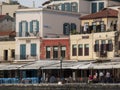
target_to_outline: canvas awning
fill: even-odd
[[[18,69],[23,70],[36,69],[43,69],[41,68],[45,67],[59,63],[59,61],[51,60],[39,60],[31,63],[29,63],[25,65]]]

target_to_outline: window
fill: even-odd
[[[97,29],[96,26],[96,22],[94,22],[92,23],[93,27],[93,29],[95,32],[99,32],[95,29]]]
[[[15,58],[15,50],[13,48],[11,51],[11,58]]]
[[[26,45],[25,44],[21,44],[20,47],[20,59],[26,59]]]
[[[84,27],[84,33],[87,33],[89,29],[89,22],[85,22]]]
[[[49,60],[50,56],[51,47],[47,46],[46,49],[46,58],[48,58]]]
[[[28,32],[28,23],[25,21],[21,21],[19,24],[19,36],[22,37],[20,36],[25,36],[25,33]]]
[[[99,2],[99,11],[103,9],[104,7],[104,2]]]
[[[55,46],[53,48],[53,58],[56,59],[58,58],[58,48],[59,47]]]
[[[99,40],[96,40],[95,42],[94,51],[97,52],[99,51]]]
[[[83,46],[84,45],[80,44],[78,46],[78,56],[83,56]]]
[[[72,23],[71,24],[71,31],[72,33],[76,32],[76,24]]]
[[[65,35],[69,35],[70,33],[70,24],[69,23],[65,23],[63,26],[63,34]]]
[[[112,40],[108,40],[107,51],[112,51],[113,49],[113,47]]]
[[[61,10],[64,11],[65,11],[65,4],[61,4]]]
[[[101,51],[106,51],[106,42],[107,41],[103,40],[101,42]]]
[[[34,20],[30,22],[30,30],[31,34],[33,32],[39,32],[39,21],[35,20]]]
[[[71,4],[69,3],[65,3],[65,11],[71,11]]]
[[[101,21],[100,24],[101,32],[104,32],[105,30],[105,28],[104,21]]]
[[[31,56],[36,56],[36,44],[31,44]]]
[[[71,5],[71,11],[74,12],[78,12],[78,4],[76,2],[72,2]]]
[[[61,48],[61,57],[64,58],[65,58],[66,54],[66,48],[67,47],[63,46]]]
[[[97,12],[97,3],[92,3],[91,6],[91,13],[93,13]]]
[[[72,56],[76,56],[77,54],[77,45],[73,44],[75,45],[72,45]]]
[[[85,45],[84,49],[85,47],[84,51],[85,49],[84,54],[85,56],[89,56],[89,44],[85,44],[84,47]]]

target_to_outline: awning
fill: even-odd
[[[7,63],[5,64],[0,64],[0,70],[15,70],[22,66],[24,64],[13,64]]]
[[[49,66],[59,63],[59,61],[49,60],[39,60],[31,63],[29,63],[19,68],[20,70],[24,70],[37,69],[43,69],[41,68]]]

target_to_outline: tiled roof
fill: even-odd
[[[4,15],[0,15],[0,19],[6,16]]]
[[[84,16],[80,17],[81,20],[93,19],[102,18],[112,17],[116,17],[117,19],[118,15],[118,11],[117,10],[109,9],[111,8],[106,8],[104,9],[99,12],[91,14]]]
[[[1,33],[0,31],[0,36],[6,36],[13,35],[11,36],[15,35],[15,31],[2,31]]]

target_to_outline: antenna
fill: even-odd
[[[35,1],[33,1],[33,6],[35,9]]]

